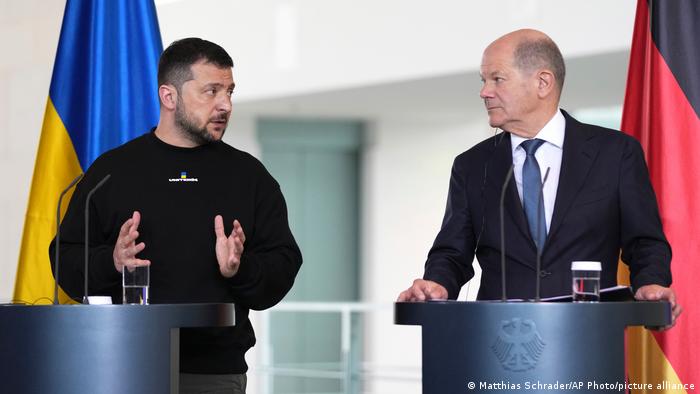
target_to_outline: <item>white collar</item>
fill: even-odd
[[[557,110],[554,115],[536,135],[534,138],[541,139],[561,149],[563,149],[564,138],[565,134],[566,120],[560,110]],[[528,139],[516,135],[510,132],[511,142],[511,146],[513,153],[519,147],[521,143]]]

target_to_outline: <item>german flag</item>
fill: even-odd
[[[697,293],[700,277],[700,112],[700,0],[638,0],[621,129],[639,140],[644,148],[651,178],[658,199],[662,222],[673,252],[672,265],[673,287],[684,310],[673,329],[656,334],[640,328],[629,330],[627,340],[629,378],[631,382],[653,384],[654,393],[664,392],[675,393],[690,392],[690,383],[697,389],[700,382],[700,302]]]
[[[56,208],[60,192],[102,153],[142,134],[157,124],[159,115],[159,101],[157,93],[157,66],[162,46],[155,7],[152,0],[87,1],[67,0],[40,139],[26,215],[14,292],[14,301],[31,304],[50,303],[53,299],[54,282],[47,249],[56,232]],[[61,291],[60,300],[65,303],[69,298]],[[62,217],[68,204],[64,201]]]

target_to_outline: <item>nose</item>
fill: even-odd
[[[492,90],[488,84],[487,83],[483,83],[482,87],[479,94],[481,99],[486,99],[492,97]]]
[[[221,94],[217,103],[217,111],[222,112],[231,112],[232,108],[232,106],[231,97],[227,94]]]

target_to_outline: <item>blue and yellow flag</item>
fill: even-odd
[[[56,208],[60,192],[79,174],[88,168],[100,154],[142,134],[157,124],[159,116],[159,101],[157,93],[157,66],[162,46],[155,7],[152,0],[67,0],[38,150],[25,221],[14,292],[15,302],[48,303],[52,302],[54,282],[47,249],[56,232]],[[69,298],[61,291],[60,300],[64,302]],[[64,202],[62,216],[68,205]]]

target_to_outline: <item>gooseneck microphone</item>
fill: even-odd
[[[502,296],[501,301],[507,301],[506,290],[506,273],[505,250],[505,233],[504,216],[505,194],[509,183],[512,177],[514,169],[512,164],[509,169],[501,189],[500,202],[499,208],[500,210],[500,226],[501,248],[501,272],[502,292]]]
[[[91,189],[87,195],[85,205],[85,222],[84,255],[84,291],[83,304],[88,304],[88,271],[89,249],[89,203],[92,196],[111,176],[111,174],[107,174],[99,183]]]
[[[543,200],[543,192],[544,186],[547,180],[550,171],[550,167],[547,167],[543,180],[540,186],[538,198],[537,215],[536,234],[540,234],[541,228],[540,229],[541,223],[540,218],[542,214]],[[541,276],[541,262],[542,248],[537,247],[536,262],[536,294],[535,301],[538,302],[540,301]]]
[[[57,225],[55,240],[56,238],[55,248],[54,271],[55,282],[54,289],[54,295],[53,304],[58,305],[59,270],[60,267],[59,262],[60,252],[59,254],[60,246],[60,240],[61,210],[62,200],[65,195],[71,188],[77,184],[84,174],[80,173],[77,177],[73,179],[70,183],[60,194],[57,206],[56,223],[56,227]]]
[[[495,128],[493,137],[494,143],[490,153],[489,158],[486,162],[484,166],[483,178],[480,193],[480,197],[483,203],[485,199],[484,198],[485,191],[487,183],[488,175],[488,170],[490,163],[494,160],[495,154],[496,149],[503,139],[503,136],[507,133],[502,130],[500,134],[496,134],[499,128]],[[481,238],[484,232],[486,220],[485,222],[486,215],[483,215],[479,231],[476,238],[475,246],[473,252],[476,253],[479,247]]]

